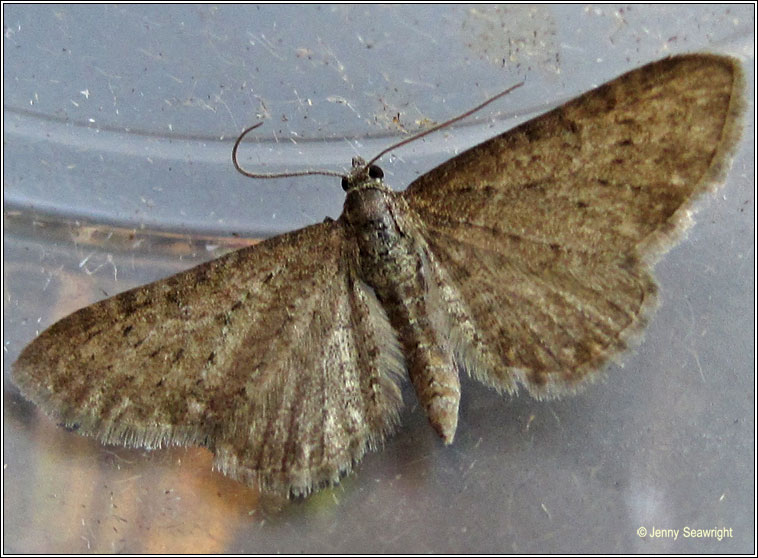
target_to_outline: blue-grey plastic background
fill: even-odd
[[[753,5],[579,6],[205,6],[4,5],[4,552],[752,552],[754,548],[754,186],[753,119],[754,9]],[[254,182],[235,173],[229,159],[232,140],[245,125],[265,120],[241,151],[244,163],[264,170],[345,169],[353,155],[368,157],[420,125],[449,118],[518,81],[525,85],[465,123],[400,150],[382,161],[388,183],[399,188],[456,153],[630,69],[672,53],[704,50],[732,54],[743,60],[749,86],[747,127],[724,190],[703,200],[691,234],[655,268],[662,287],[661,304],[641,344],[608,370],[607,378],[577,396],[549,402],[500,395],[466,380],[456,444],[443,448],[410,396],[401,431],[380,452],[369,454],[344,484],[284,510],[256,492],[210,471],[210,453],[179,448],[150,452],[109,447],[61,430],[21,397],[9,380],[10,363],[37,332],[69,312],[105,296],[187,268],[253,238],[278,233],[340,215],[342,195],[338,179],[322,177]],[[731,536],[719,540],[684,538],[683,528],[731,527]],[[638,528],[680,529],[678,539],[638,535]]]

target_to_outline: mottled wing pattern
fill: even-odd
[[[497,388],[511,389],[516,379],[537,396],[556,395],[590,377],[590,373],[624,347],[630,336],[639,331],[655,300],[656,286],[648,270],[650,265],[688,223],[690,202],[719,178],[738,133],[740,70],[734,59],[699,55],[670,58],[635,70],[560,107],[480,145],[447,162],[413,182],[404,195],[426,225],[425,237],[438,261],[447,270],[491,355],[477,355],[475,361],[493,363],[491,367],[467,366],[478,379]]]
[[[402,401],[399,384],[405,366],[394,334],[372,291],[354,277],[354,244],[337,221],[316,225],[271,239],[158,282],[126,292],[83,309],[53,325],[25,349],[14,366],[14,380],[25,395],[64,424],[109,443],[152,448],[171,444],[208,446],[216,455],[215,466],[234,478],[275,491],[305,494],[319,485],[337,481],[366,450],[380,443],[394,428]]]

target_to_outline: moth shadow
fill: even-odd
[[[551,456],[560,458],[560,454],[576,443],[585,443],[598,435],[598,427],[607,415],[608,399],[614,397],[604,378],[579,390],[576,394],[553,399],[538,399],[533,397],[522,388],[515,394],[499,393],[462,374],[461,386],[462,390],[457,437],[453,445],[458,453],[465,456],[469,452],[484,458],[491,457],[506,461],[519,452],[538,452],[541,457]],[[612,375],[616,366],[610,365],[603,375]]]

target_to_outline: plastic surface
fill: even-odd
[[[456,443],[443,448],[410,395],[401,429],[382,451],[369,454],[342,485],[286,507],[210,470],[211,456],[206,450],[176,448],[151,452],[110,447],[62,430],[21,397],[9,380],[10,364],[34,334],[68,313],[101,298],[187,268],[254,239],[340,215],[342,198],[339,180],[325,177],[254,182],[235,173],[228,155],[237,132],[263,117],[265,123],[242,148],[242,161],[263,171],[348,168],[353,154],[369,157],[420,124],[448,119],[522,79],[526,85],[468,121],[397,151],[381,162],[388,183],[399,189],[446,158],[630,69],[673,53],[710,50],[742,58],[748,84],[753,84],[754,6],[344,6],[104,6],[4,5],[4,267],[4,552],[661,552],[754,552],[754,198],[753,103],[748,104],[745,132],[723,190],[701,202],[694,229],[656,266],[662,300],[641,344],[580,395],[556,401],[501,396],[465,378]],[[684,537],[684,528],[727,528],[722,539]],[[655,534],[653,528],[679,530],[676,538]]]

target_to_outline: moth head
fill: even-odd
[[[382,184],[382,180],[384,176],[384,172],[379,166],[372,163],[368,164],[360,157],[355,156],[352,160],[352,171],[347,175],[342,177],[341,185],[344,191],[348,191],[353,188],[360,185]]]

